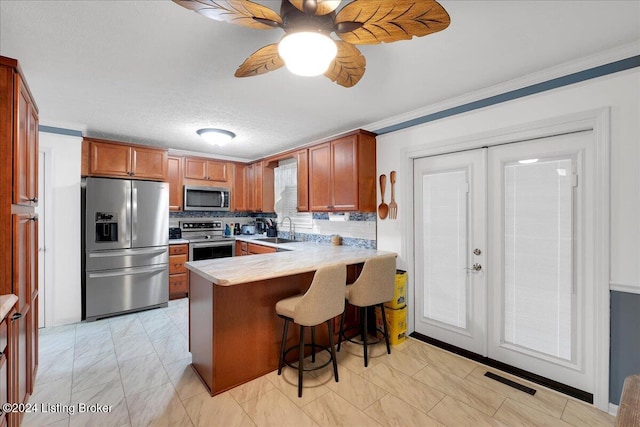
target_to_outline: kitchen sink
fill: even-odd
[[[265,238],[261,238],[255,239],[255,241],[259,241],[277,244],[286,243],[290,243],[299,242],[299,240],[295,240],[283,238],[273,237],[267,237]]]

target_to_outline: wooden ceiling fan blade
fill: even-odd
[[[343,41],[335,41],[338,48],[337,56],[332,62],[324,75],[341,86],[347,87],[351,87],[358,83],[364,74],[366,65],[366,59],[356,47]]]
[[[231,0],[225,1],[203,0],[173,0],[173,2],[183,7],[194,11],[208,18],[229,23],[256,29],[270,29],[282,26],[282,18],[273,10],[265,6],[246,0]]]
[[[290,3],[299,10],[306,13],[319,16],[328,14],[332,12],[340,5],[341,1],[339,0],[289,0]]]
[[[336,16],[334,23],[336,32],[341,39],[351,44],[378,44],[410,39],[415,36],[420,37],[443,30],[449,26],[450,18],[445,9],[435,0],[396,0],[392,1],[380,0],[356,0],[345,6]],[[362,25],[352,30],[353,23]]]
[[[268,72],[273,71],[284,66],[284,62],[278,54],[278,43],[265,46],[252,54],[238,68],[235,73],[235,77],[249,77],[267,73]]]

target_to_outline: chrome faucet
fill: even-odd
[[[289,216],[286,216],[282,219],[281,224],[283,226],[284,226],[284,222],[287,218],[289,221],[289,238],[293,240],[295,240],[295,226],[292,220]]]

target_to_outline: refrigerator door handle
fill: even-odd
[[[129,220],[131,212],[131,198],[132,194],[131,185],[131,181],[128,181],[128,184],[126,188],[125,197],[125,214],[126,212],[125,218],[121,219],[121,221],[123,228],[123,235],[125,236],[124,241],[126,242],[126,246],[129,247],[131,246],[131,236],[129,228],[132,221]]]
[[[115,270],[104,272],[89,273],[89,278],[98,278],[111,277],[132,275],[150,273],[158,272],[163,271],[167,269],[167,265],[163,265],[155,267],[133,268]]]
[[[166,247],[160,247],[158,248],[132,249],[128,249],[119,251],[117,250],[113,250],[102,252],[92,252],[88,253],[88,258],[103,258],[125,256],[149,255],[152,254],[160,254],[168,251]]]
[[[137,241],[137,237],[138,205],[138,189],[134,186],[132,186],[132,214],[131,218],[132,218],[131,222],[132,232],[132,245]]]

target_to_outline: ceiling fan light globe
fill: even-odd
[[[316,32],[297,32],[285,35],[278,45],[278,52],[280,56],[284,61],[288,69],[294,74],[304,76],[315,76],[325,73],[337,53],[337,47],[335,43],[329,36]]]

